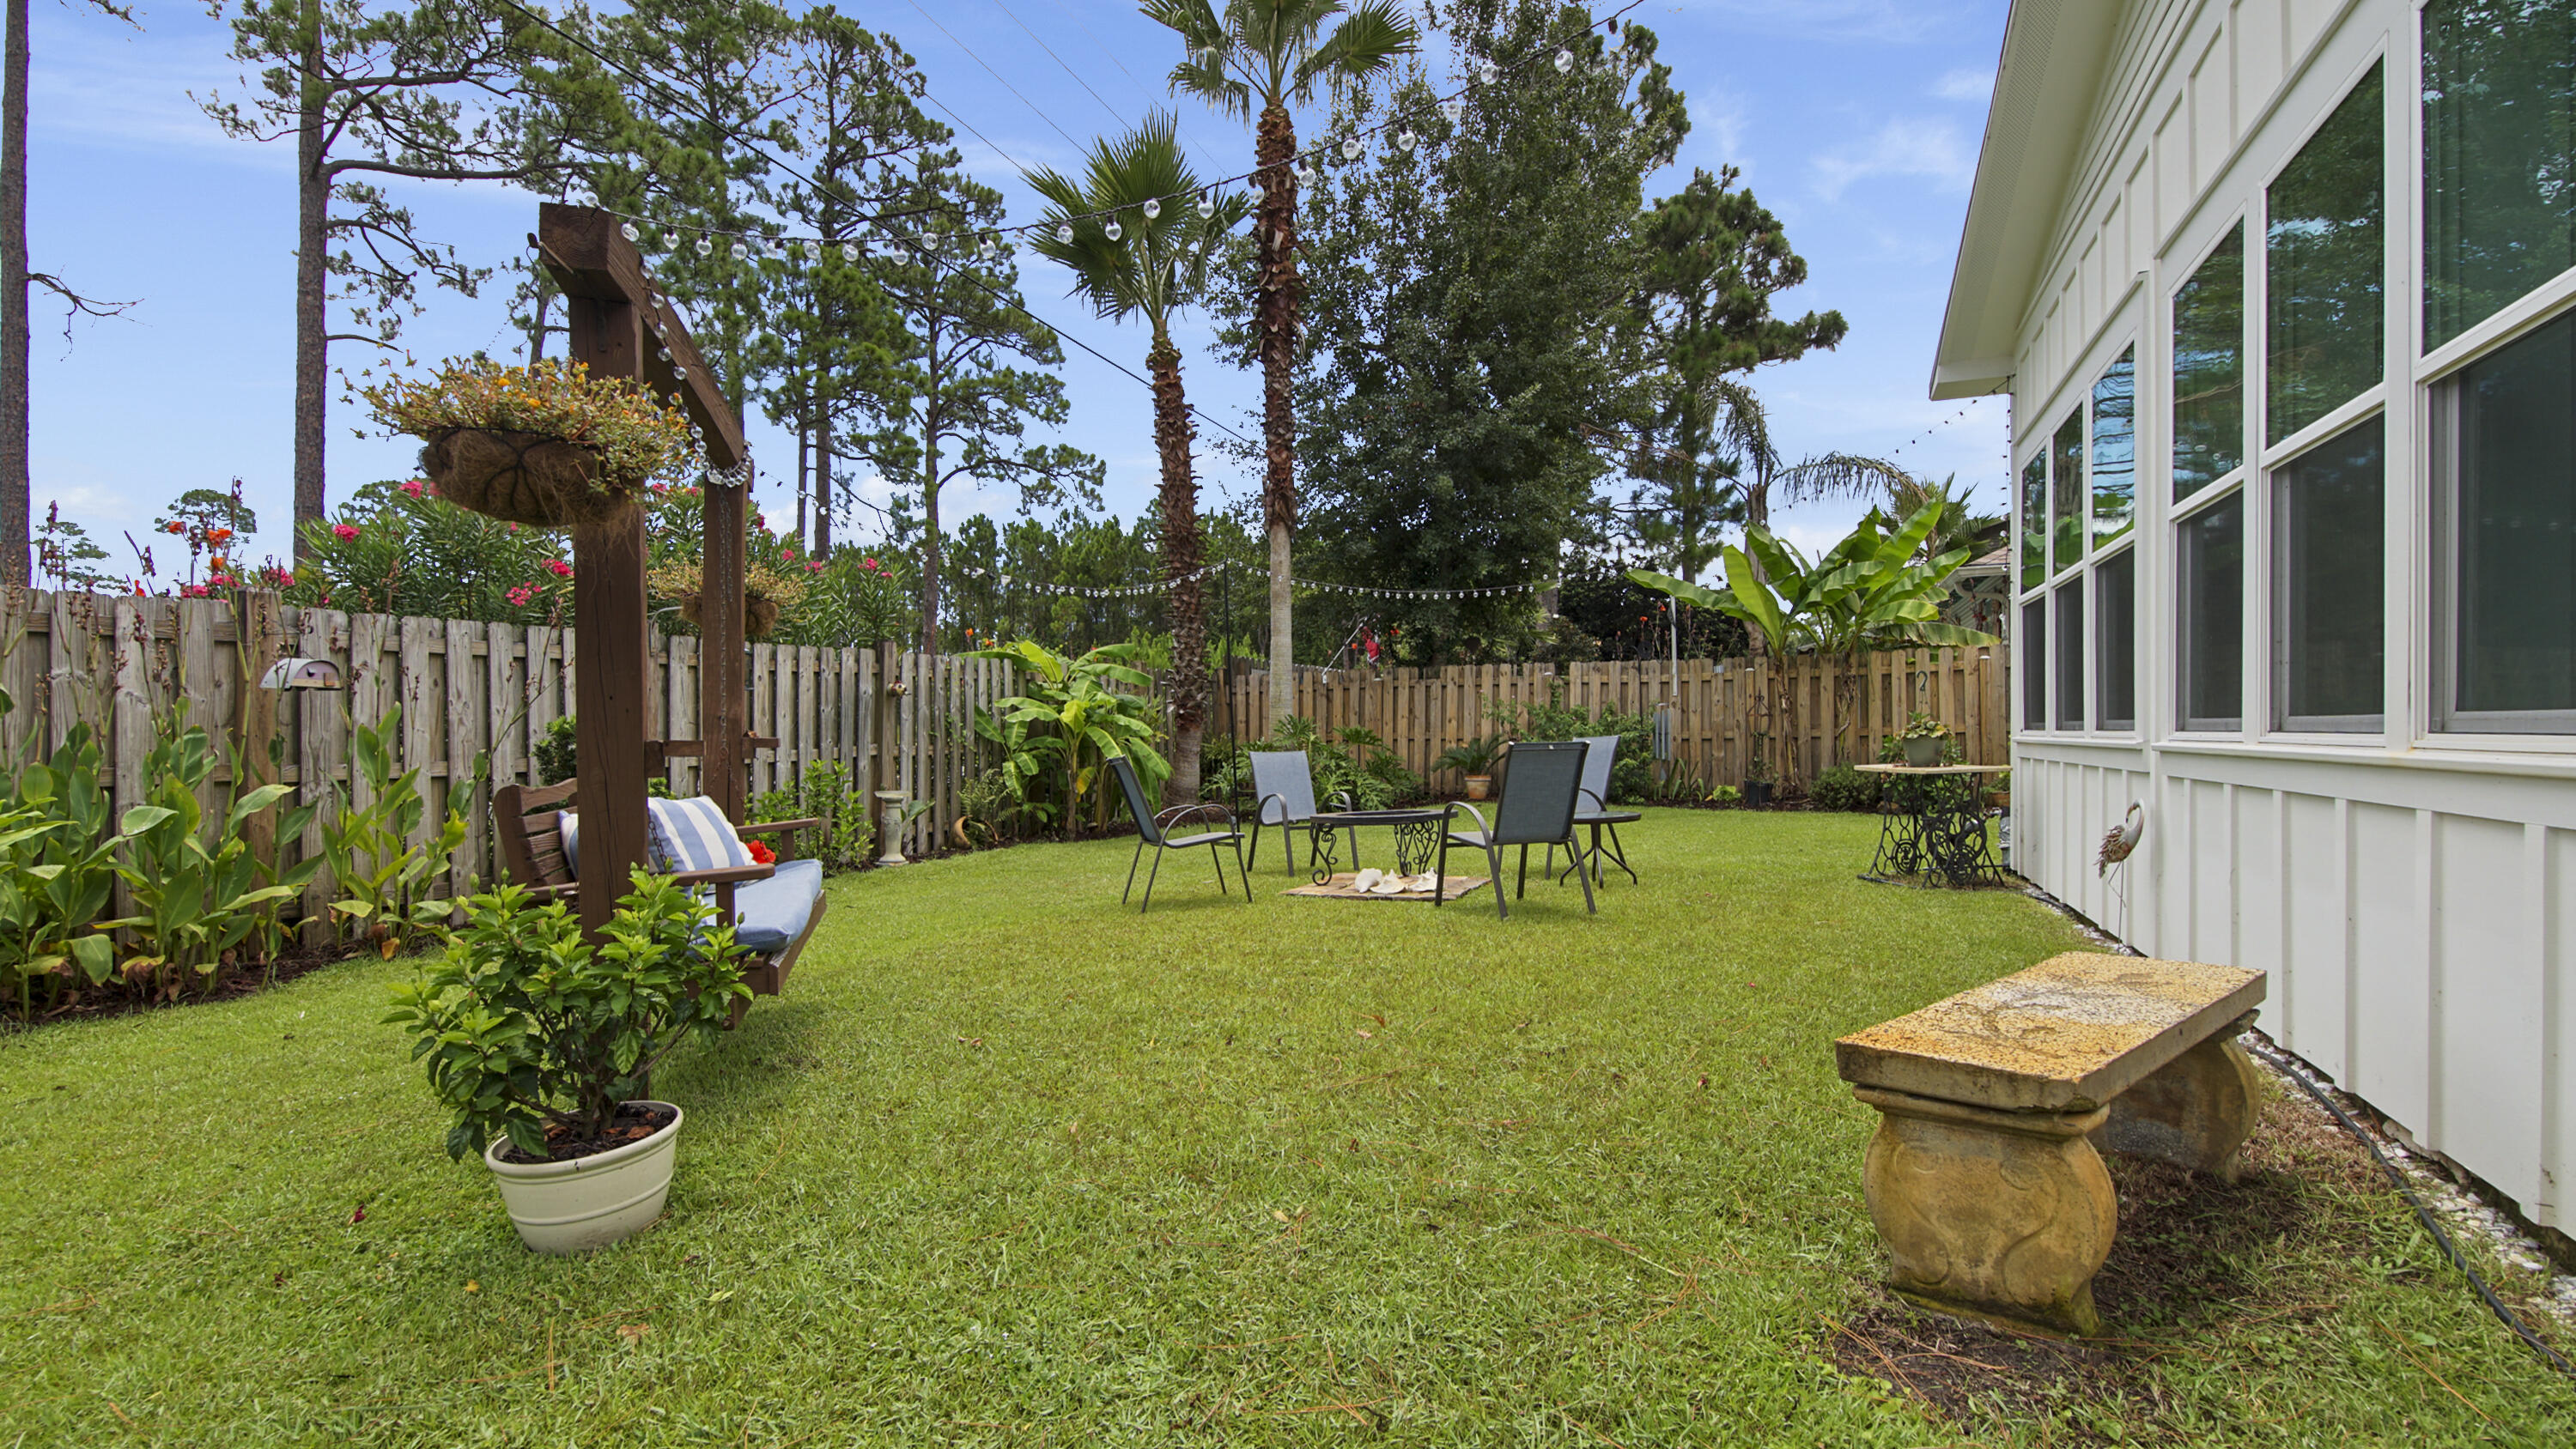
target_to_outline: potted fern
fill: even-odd
[[[539,906],[516,885],[474,899],[447,952],[410,982],[396,987],[387,1023],[408,1028],[435,1097],[453,1116],[444,1146],[454,1160],[480,1150],[525,1245],[542,1253],[572,1253],[608,1245],[646,1226],[659,1215],[667,1194],[683,1111],[648,1096],[651,1073],[682,1041],[712,1039],[738,997],[747,997],[730,927],[716,927],[714,910],[671,882],[638,869],[596,946],[584,940],[578,918],[560,901]]]
[[[1458,770],[1464,777],[1467,800],[1482,801],[1490,796],[1492,769],[1507,740],[1500,732],[1483,737],[1473,738],[1447,749],[1434,763],[1434,770]]]
[[[533,527],[552,528],[602,520],[629,506],[651,478],[679,467],[692,453],[687,417],[631,379],[590,376],[584,364],[543,359],[524,367],[505,366],[487,359],[453,359],[426,381],[397,379],[363,390],[380,424],[424,439],[421,465],[443,499],[489,517]]]

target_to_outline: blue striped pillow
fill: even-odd
[[[557,818],[560,831],[563,852],[568,869],[573,879],[578,880],[580,872],[578,848],[578,815],[576,811],[559,811]]]
[[[713,798],[701,796],[683,800],[653,799],[648,801],[653,865],[657,871],[671,873],[749,866],[755,862]]]

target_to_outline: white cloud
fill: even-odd
[[[1940,99],[1967,102],[1983,102],[1991,97],[1996,77],[1996,71],[1991,67],[1954,69],[1943,74],[1933,85],[1930,93]]]
[[[1954,125],[1943,121],[1890,119],[1871,137],[1822,153],[1815,159],[1816,190],[1828,200],[1837,200],[1852,183],[1871,177],[1916,177],[1929,179],[1939,188],[1964,190],[1974,176],[1974,155]]]

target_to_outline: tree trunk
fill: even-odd
[[[834,546],[833,533],[834,503],[833,480],[832,417],[828,405],[817,409],[815,427],[815,453],[813,490],[815,513],[812,554],[816,559],[828,559]]]
[[[295,382],[293,427],[294,553],[298,564],[306,561],[305,525],[322,520],[325,506],[325,439],[327,376],[326,248],[331,178],[326,169],[324,118],[325,87],[319,77],[322,64],[320,0],[302,0],[302,22],[305,28],[298,151],[299,206],[295,306]]]
[[[1294,712],[1294,653],[1290,556],[1296,509],[1294,462],[1293,380],[1301,299],[1295,240],[1297,185],[1289,166],[1296,147],[1292,118],[1283,105],[1265,107],[1259,122],[1257,146],[1261,190],[1255,229],[1259,252],[1255,320],[1264,377],[1265,469],[1263,499],[1271,568],[1269,689],[1273,724]]]
[[[926,437],[922,498],[925,531],[921,549],[921,575],[919,595],[921,612],[919,646],[924,653],[936,653],[938,648],[940,537],[938,502],[938,454],[935,431],[927,431]]]
[[[800,419],[797,434],[796,491],[796,538],[799,549],[809,547],[808,518],[808,505],[811,449],[811,429],[808,420]]]
[[[28,0],[7,0],[5,46],[5,96],[0,96],[0,587],[26,587],[30,581],[30,532],[31,528],[29,262],[26,236],[28,85],[30,62]]]
[[[1172,772],[1164,794],[1168,803],[1196,803],[1201,789],[1201,756],[1208,692],[1201,581],[1195,576],[1203,558],[1192,456],[1193,433],[1180,372],[1181,355],[1166,335],[1158,335],[1148,360],[1154,395],[1155,429],[1161,468],[1160,502],[1164,568],[1168,588],[1173,642],[1169,695],[1173,713]]]

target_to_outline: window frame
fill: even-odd
[[[2092,563],[2087,680],[2091,689],[2091,724],[2094,733],[2117,737],[2135,738],[2142,737],[2139,641],[2143,598],[2137,531],[2134,527]],[[2125,564],[2129,571],[2129,597],[2126,610],[2130,633],[2129,666],[2129,715],[2115,722],[2104,715],[2108,652],[2103,641],[2107,615],[2102,605],[2104,573],[2108,568]]]
[[[2263,682],[2263,739],[2341,745],[2376,745],[2389,734],[2389,719],[2385,709],[2385,679],[2393,642],[2386,636],[2388,562],[2384,536],[2387,506],[2395,465],[2382,410],[2361,408],[2348,419],[2344,428],[2313,440],[2309,451],[2268,461],[2264,470],[2263,613],[2260,634],[2264,651],[2256,669]],[[2330,716],[2289,714],[2287,700],[2289,571],[2285,554],[2290,542],[2286,470],[2309,453],[2351,430],[2365,425],[2375,416],[2383,419],[2380,527],[2383,533],[2381,620],[2382,668],[2377,690],[2383,707],[2364,714]],[[2253,568],[2253,536],[2249,509],[2246,568]]]
[[[2263,249],[2254,243],[2261,214],[2258,197],[2235,209],[2216,228],[2216,235],[2190,259],[2160,298],[2161,345],[2159,349],[2160,447],[2158,460],[2163,510],[2168,524],[2203,506],[2225,490],[2241,484],[2254,466],[2261,433],[2260,340],[2269,321],[2262,311],[2264,290]],[[2240,308],[2240,439],[2237,465],[2186,496],[2173,495],[2176,421],[2175,322],[2178,298],[2231,235],[2243,251]]]
[[[2140,720],[2106,730],[2097,725],[2094,683],[2099,668],[2095,602],[2097,569],[2104,561],[2134,550],[2147,522],[2144,455],[2148,394],[2144,379],[2146,320],[2125,311],[2127,325],[2107,328],[2089,354],[2097,358],[2093,366],[2070,373],[2060,388],[2072,398],[2056,425],[2034,433],[2012,470],[2012,653],[2017,689],[2012,736],[2063,739],[2098,737],[2134,742],[2144,737]],[[2129,526],[2107,546],[2096,546],[2093,506],[2094,388],[2125,353],[2132,358],[2132,509]],[[2035,462],[2042,468],[2041,499],[2050,509],[2038,535],[2046,557],[2054,562],[2057,437],[2071,421],[2080,431],[2074,452],[2081,472],[2075,505],[2080,521],[2081,554],[2065,568],[2047,567],[2037,585],[2022,585],[2020,567],[2025,527],[2023,472]],[[2061,724],[2057,689],[2060,592],[2080,589],[2085,616],[2082,634],[2082,711],[2074,724]],[[2035,606],[2046,622],[2034,672],[2021,664],[2031,658],[2029,619]],[[2133,586],[2132,614],[2143,609],[2143,586]],[[2143,711],[2144,688],[2133,682],[2133,706]]]
[[[2254,573],[2261,546],[2256,533],[2258,513],[2242,487],[2213,489],[2195,495],[2188,509],[2176,508],[2164,522],[2165,537],[2172,541],[2169,563],[2172,593],[2170,619],[2172,700],[2170,714],[2172,733],[2193,741],[2243,740],[2248,720],[2260,718],[2268,702],[2256,694],[2248,664],[2245,634],[2252,621],[2247,604],[2259,582]],[[2238,713],[2231,718],[2213,716],[2196,719],[2188,713],[2191,658],[2189,639],[2191,595],[2184,576],[2186,557],[2184,533],[2213,511],[2232,504],[2239,507]]]
[[[2457,383],[2469,368],[2563,318],[2576,317],[2576,289],[2570,289],[2557,311],[2527,314],[2519,327],[2484,337],[2481,345],[2448,372],[2417,385],[2419,413],[2417,460],[2422,506],[2421,524],[2430,566],[2414,572],[2424,592],[2417,675],[2425,686],[2417,742],[2428,748],[2458,750],[2508,750],[2576,753],[2576,709],[2548,711],[2459,711],[2449,705],[2456,697],[2458,657],[2455,637],[2459,567],[2456,518],[2459,472],[2443,455],[2446,443],[2457,446]],[[2499,726],[2493,730],[2462,729],[2462,720]],[[2506,312],[2520,313],[2528,295]]]

